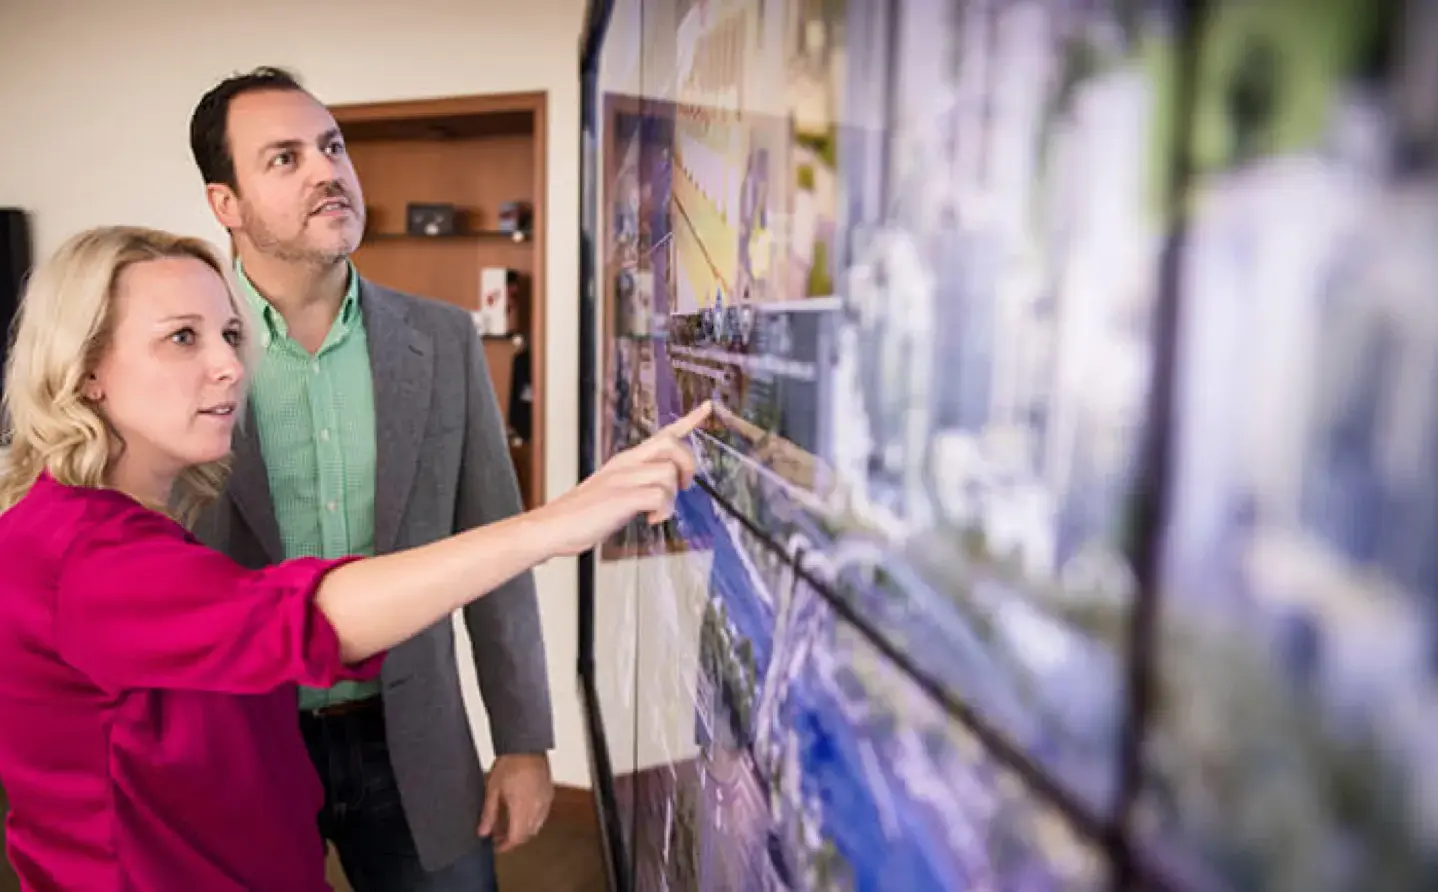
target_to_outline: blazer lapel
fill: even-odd
[[[401,523],[418,466],[432,393],[433,357],[429,338],[409,325],[400,304],[382,288],[361,279],[360,303],[365,323],[374,385],[376,444],[376,473],[374,499],[375,552],[384,553],[395,549]]]
[[[232,439],[232,466],[227,491],[238,512],[271,562],[280,562],[283,558],[283,546],[268,483],[268,474],[264,463],[253,405],[247,411],[244,425],[237,426]]]

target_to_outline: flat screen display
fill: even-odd
[[[1194,172],[1183,195],[1189,214],[1179,267],[1172,440],[1155,646],[1156,696],[1144,747],[1144,784],[1135,819],[1144,837],[1204,879],[1255,890],[1423,889],[1438,883],[1438,710],[1438,625],[1438,253],[1438,6],[1432,3],[1256,3],[1210,2],[1199,36],[1193,124],[1184,147]]]
[[[1416,889],[1438,879],[1438,711],[1432,708],[1438,664],[1438,250],[1438,3],[1136,0],[613,0],[602,39],[586,182],[595,199],[596,454],[606,458],[708,399],[715,419],[691,438],[702,473],[665,525],[632,524],[597,550],[592,585],[594,676],[613,773],[626,882],[637,890],[763,890]]]

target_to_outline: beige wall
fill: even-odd
[[[33,211],[38,251],[47,252],[79,228],[106,223],[145,224],[204,236],[223,244],[222,232],[208,214],[188,150],[187,125],[192,105],[214,80],[261,63],[292,66],[324,101],[340,103],[543,89],[549,94],[548,332],[547,492],[558,493],[573,485],[577,456],[577,330],[578,93],[577,52],[584,0],[158,0],[0,0],[0,205],[17,205]],[[558,783],[588,786],[588,772],[575,684],[575,567],[573,561],[553,561],[538,570],[559,741],[553,764]],[[481,712],[471,708],[483,753],[489,757],[489,735]],[[464,677],[472,698],[476,698],[471,671]]]

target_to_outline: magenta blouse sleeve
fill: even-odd
[[[265,693],[289,682],[325,688],[340,680],[364,680],[378,674],[381,656],[350,667],[342,663],[336,632],[314,603],[315,590],[325,573],[348,560],[298,559],[260,570],[244,569],[226,556],[197,542],[169,519],[135,506],[97,524],[74,541],[63,563],[56,593],[56,634],[61,656],[105,689],[158,688],[204,690],[236,694]]]

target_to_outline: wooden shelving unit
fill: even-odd
[[[484,341],[491,375],[504,417],[508,418],[514,361],[523,344],[530,352],[533,400],[530,437],[511,442],[511,452],[527,507],[544,502],[544,464],[545,346],[546,96],[542,93],[521,93],[337,106],[330,108],[342,128],[365,193],[369,230],[353,259],[364,277],[395,289],[451,303],[471,311],[478,309],[480,269],[492,265],[519,272],[524,280],[517,338],[488,336]],[[452,204],[456,207],[457,233],[443,236],[412,235],[405,232],[406,206],[412,203]],[[527,233],[518,237],[499,228],[498,217],[502,203],[528,202],[533,210]]]

